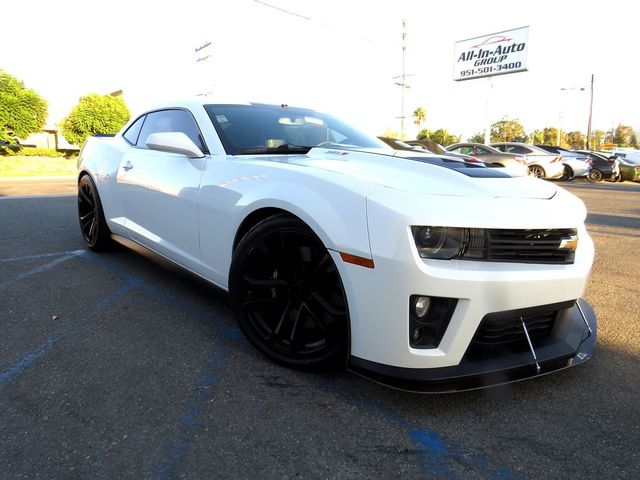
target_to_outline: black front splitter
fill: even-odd
[[[597,326],[596,314],[586,301],[579,299],[574,306],[565,313],[574,335],[579,335],[579,340],[572,345],[560,340],[554,344],[536,350],[536,359],[529,351],[505,357],[479,361],[466,361],[456,366],[436,368],[419,369],[390,366],[351,356],[348,368],[352,372],[387,386],[407,391],[423,393],[442,393],[469,390],[490,387],[541,376],[583,363],[592,357],[595,346]]]

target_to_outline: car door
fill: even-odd
[[[165,132],[183,132],[204,152],[208,151],[196,122],[190,112],[180,109],[168,109],[147,113],[134,146],[122,157],[117,176],[117,188],[124,214],[124,227],[132,239],[190,268],[194,267],[199,256],[198,223],[198,203],[199,189],[206,158],[189,158],[185,155],[151,150],[146,145],[146,140],[152,133]]]

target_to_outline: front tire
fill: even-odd
[[[573,171],[569,166],[565,165],[562,179],[567,181],[572,180],[575,178],[574,172]]]
[[[232,306],[240,328],[251,343],[270,359],[290,367],[331,369],[344,368],[347,361],[349,334],[349,318],[346,297],[338,271],[329,253],[317,236],[299,219],[283,215],[279,215],[264,220],[252,228],[240,242],[234,254],[230,271],[229,288]]]
[[[111,233],[107,225],[97,189],[93,181],[89,175],[85,174],[80,178],[78,186],[78,214],[80,227],[85,243],[89,249],[98,252],[107,250],[111,243]]]

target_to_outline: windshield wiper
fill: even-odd
[[[289,154],[300,153],[305,154],[309,152],[313,147],[309,146],[304,146],[289,144],[283,144],[276,147],[259,147],[243,149],[240,153],[243,154]]]

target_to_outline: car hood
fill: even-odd
[[[454,158],[438,155],[429,155],[411,151],[361,150],[314,148],[305,155],[279,155],[254,157],[261,161],[272,161],[310,168],[319,171],[327,171],[347,175],[361,181],[392,189],[414,193],[460,197],[550,199],[556,194],[558,188],[551,183],[527,176],[517,176],[506,169],[471,165]]]

